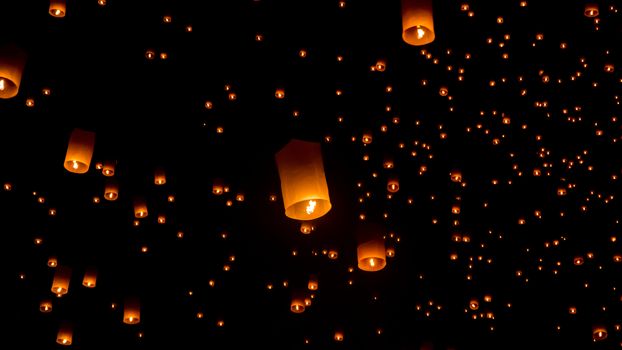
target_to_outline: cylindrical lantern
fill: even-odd
[[[145,200],[141,198],[136,198],[134,201],[134,213],[136,218],[143,218],[147,217],[148,213],[147,205]]]
[[[40,302],[39,310],[43,313],[47,313],[52,311],[52,304],[51,300],[44,300]]]
[[[0,98],[7,99],[16,96],[18,93],[22,75],[26,60],[26,54],[20,49],[13,45],[8,45],[0,48]]]
[[[66,0],[50,0],[50,4],[49,11],[50,15],[54,17],[64,17],[66,13]]]
[[[114,161],[107,161],[103,163],[102,172],[103,175],[106,176],[113,176],[115,172],[115,167],[116,165]]]
[[[128,298],[125,302],[124,307],[123,322],[127,324],[138,324],[140,321],[140,304],[138,300],[133,298]]]
[[[606,339],[608,335],[607,331],[605,327],[600,325],[597,325],[593,327],[593,340],[596,341],[601,341]]]
[[[89,288],[93,288],[96,286],[97,272],[94,268],[88,268],[85,272],[85,273],[82,284],[86,287]]]
[[[452,182],[461,182],[462,180],[462,175],[460,171],[458,170],[454,170],[450,172],[450,178]]]
[[[337,331],[335,331],[334,338],[334,340],[338,342],[342,342],[344,339],[344,335],[343,331],[339,330]]]
[[[598,4],[594,3],[589,3],[585,5],[584,14],[585,16],[590,18],[597,17],[599,14],[599,9]]]
[[[56,257],[53,256],[49,258],[47,264],[48,266],[54,268],[58,265],[58,261]]]
[[[290,308],[290,310],[294,313],[301,313],[305,311],[305,302],[304,300],[305,298],[303,293],[298,292],[293,294],[291,303]]]
[[[386,253],[385,246],[380,227],[373,224],[361,224],[358,234],[359,243],[357,249],[358,268],[362,270],[372,272],[382,270],[386,265]]]
[[[403,32],[402,36],[404,41],[408,44],[418,46],[428,44],[435,40],[435,36],[433,18],[432,0],[402,0],[402,16]]]
[[[326,214],[331,208],[329,193],[324,171],[320,144],[298,140],[292,140],[281,150],[275,155],[281,182],[281,186],[286,216],[298,220],[313,220]]]
[[[159,168],[155,170],[155,172],[154,183],[157,185],[164,185],[166,182],[166,176],[164,170],[160,168]]]
[[[306,221],[305,222],[301,222],[300,231],[300,232],[304,234],[309,234],[313,232],[315,228],[312,222]]]
[[[474,311],[478,310],[479,308],[479,303],[477,299],[474,298],[470,300],[469,304],[469,308]]]
[[[58,344],[68,346],[72,344],[72,340],[73,330],[71,325],[67,323],[63,323],[60,328],[58,332],[56,341]]]
[[[224,186],[222,180],[218,179],[214,179],[213,185],[212,188],[212,193],[215,195],[222,195],[224,191]]]
[[[104,193],[104,198],[109,201],[115,201],[118,197],[118,193],[119,189],[118,184],[117,182],[111,180],[111,181],[106,182]]]
[[[319,286],[317,277],[315,275],[311,275],[309,279],[308,285],[308,289],[313,291],[318,290]]]
[[[70,137],[64,165],[65,169],[73,173],[87,173],[91,160],[93,152],[95,140],[95,133],[93,132],[83,130],[76,128],[73,131]]]
[[[69,284],[71,276],[71,269],[65,266],[58,266],[55,273],[52,285],[51,291],[56,294],[60,296],[68,293]]]
[[[397,177],[393,177],[388,180],[387,187],[388,192],[393,193],[395,193],[399,191],[399,181]]]

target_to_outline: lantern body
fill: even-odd
[[[51,291],[56,294],[60,296],[68,293],[69,284],[71,275],[71,269],[67,267],[63,266],[59,266],[56,270],[53,281]]]
[[[386,265],[386,252],[383,237],[375,237],[358,244],[357,250],[358,266],[360,270],[372,272],[382,270]]]
[[[608,335],[606,328],[603,326],[598,325],[593,327],[593,340],[596,341],[601,341],[606,339]]]
[[[42,313],[47,313],[52,311],[52,302],[49,300],[44,300],[40,302],[40,306],[39,308]]]
[[[433,18],[432,0],[402,0],[402,16],[403,32],[402,36],[404,41],[408,44],[418,46],[425,45],[431,43],[435,38]]]
[[[391,193],[395,193],[399,191],[399,180],[396,178],[391,178],[388,180],[387,187],[387,191]]]
[[[163,169],[156,169],[155,172],[154,183],[157,185],[164,185],[166,182],[166,177],[165,173]]]
[[[298,220],[313,220],[326,214],[331,208],[328,188],[325,176],[321,152],[321,144],[297,140],[293,140],[275,155],[281,182],[281,186],[286,216]]]
[[[147,205],[144,199],[140,198],[136,198],[134,202],[134,213],[136,218],[144,218],[148,216],[148,212]]]
[[[117,182],[112,181],[110,181],[106,183],[104,193],[104,198],[109,201],[115,201],[118,197],[118,191],[119,191]]]
[[[599,9],[598,4],[594,3],[589,3],[585,5],[584,15],[589,18],[593,18],[598,16],[599,14]]]
[[[7,99],[17,96],[26,59],[26,54],[20,49],[13,45],[8,45],[0,48],[0,98]]]
[[[72,327],[67,324],[63,324],[60,328],[57,334],[57,338],[56,341],[58,344],[68,346],[72,344],[72,336],[73,332]]]
[[[311,222],[302,222],[300,228],[300,232],[304,234],[310,234],[315,228]]]
[[[88,171],[92,156],[95,142],[95,132],[85,131],[77,128],[73,130],[69,140],[69,143],[64,164],[65,169],[70,172],[82,174]]]
[[[294,295],[291,302],[290,309],[293,313],[301,313],[305,311],[305,302],[303,297],[302,296]]]
[[[113,176],[115,172],[115,163],[112,161],[105,161],[102,168],[102,174],[105,176]]]
[[[94,268],[90,268],[86,270],[83,280],[82,285],[88,288],[95,288],[96,286],[97,272]]]
[[[318,290],[319,286],[317,277],[313,275],[312,275],[309,280],[308,285],[308,289],[313,291]]]
[[[66,0],[50,0],[50,3],[49,12],[51,16],[60,18],[65,17],[66,11]]]
[[[140,321],[140,305],[137,299],[127,299],[124,305],[124,309],[123,322],[127,324],[138,324]]]

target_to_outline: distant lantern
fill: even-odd
[[[148,212],[147,205],[145,200],[141,198],[136,198],[134,201],[134,213],[136,218],[144,218],[148,216]]]
[[[117,182],[111,180],[111,181],[106,182],[104,192],[104,198],[109,201],[115,201],[118,197],[119,187]]]
[[[332,249],[330,250],[329,250],[327,254],[329,259],[334,260],[336,260],[338,258],[338,254],[339,255],[337,250]]]
[[[385,255],[390,258],[396,257],[395,256],[395,248],[392,246],[388,246],[385,251]]]
[[[378,60],[375,65],[374,68],[374,70],[380,72],[384,72],[386,69],[386,64],[384,60]]]
[[[399,191],[399,180],[396,178],[391,178],[388,180],[387,187],[388,192],[395,193]]]
[[[303,221],[302,223],[301,221],[300,232],[304,234],[308,234],[312,233],[315,229],[314,225],[309,221]]]
[[[157,185],[164,185],[166,182],[166,176],[164,170],[160,168],[155,169],[154,182]]]
[[[66,11],[66,0],[50,0],[49,14],[54,17],[58,17],[60,18],[65,17]]]
[[[140,321],[140,304],[138,300],[133,298],[130,298],[125,300],[123,315],[123,322],[127,324],[138,324]]]
[[[292,297],[291,305],[290,306],[290,310],[294,313],[301,313],[305,311],[305,309],[304,294],[300,292],[295,292]]]
[[[320,143],[308,142],[294,139],[275,155],[280,177],[282,193],[286,216],[298,220],[313,220],[326,214],[331,208],[329,193],[324,171]]]
[[[334,336],[334,340],[338,342],[342,342],[344,339],[344,332],[339,330],[335,332]]]
[[[589,18],[597,17],[599,14],[599,9],[598,4],[594,3],[589,3],[585,5],[584,15]]]
[[[69,171],[69,172],[82,174],[88,171],[92,156],[95,142],[95,133],[76,128],[72,132],[69,142],[64,164],[65,169]]]
[[[403,32],[402,37],[405,42],[411,45],[419,46],[431,43],[435,38],[433,19],[433,15],[432,0],[402,0],[402,16]]]
[[[87,268],[84,275],[82,285],[88,288],[95,288],[96,286],[97,272],[95,268]]]
[[[51,289],[51,291],[59,296],[61,296],[68,293],[69,284],[71,276],[71,268],[63,266],[58,266],[55,273]]]
[[[474,311],[478,310],[479,308],[479,303],[477,299],[471,299],[471,301],[469,303],[469,308]]]
[[[103,163],[102,170],[102,174],[105,176],[113,176],[115,173],[115,162],[111,161],[107,161]]]
[[[452,182],[461,182],[462,180],[462,175],[460,171],[458,170],[452,170],[450,174],[450,178]]]
[[[275,92],[275,97],[278,99],[284,99],[285,97],[285,90],[281,88],[277,88]]]
[[[57,258],[53,256],[49,258],[47,264],[50,267],[55,268],[58,264]]]
[[[461,209],[459,205],[453,205],[451,210],[452,214],[460,214]]]
[[[608,334],[606,328],[603,326],[594,326],[593,329],[593,339],[596,343],[596,341],[601,341],[606,339]]]
[[[0,47],[0,98],[5,99],[11,98],[17,96],[26,59],[26,54],[20,49],[13,45],[8,45],[6,46]]]
[[[447,96],[449,92],[447,87],[444,86],[439,89],[439,95],[443,97]]]
[[[214,181],[212,187],[212,193],[215,195],[222,195],[224,191],[224,186],[222,180],[218,179],[214,179]]]
[[[372,272],[382,270],[386,265],[386,252],[384,240],[382,236],[380,225],[365,223],[359,227],[358,237],[359,243],[357,249],[358,268],[362,270]]]
[[[366,132],[366,133],[363,134],[362,139],[362,143],[365,144],[371,144],[373,139],[371,133]]]
[[[319,286],[317,276],[313,275],[311,275],[309,279],[308,285],[308,289],[313,291],[318,290]]]
[[[584,258],[581,256],[575,256],[573,260],[574,265],[579,266],[583,265],[584,261]]]
[[[56,341],[58,344],[68,346],[72,344],[72,340],[73,330],[71,325],[67,323],[63,323],[65,324],[62,324],[57,334],[57,338]]]
[[[39,310],[43,313],[48,313],[52,311],[52,304],[51,300],[44,300],[40,302]]]

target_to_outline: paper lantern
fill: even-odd
[[[384,241],[381,232],[381,228],[377,225],[365,223],[359,227],[358,237],[359,243],[357,249],[358,268],[362,270],[372,272],[382,270],[386,265],[386,253]]]
[[[113,176],[115,172],[115,162],[111,161],[107,161],[103,163],[102,170],[102,174],[105,176]]]
[[[474,311],[478,310],[479,308],[479,303],[477,299],[471,299],[469,303],[469,308]]]
[[[148,212],[147,205],[144,199],[140,198],[136,198],[134,201],[134,213],[136,218],[144,218],[148,216]]]
[[[65,169],[69,171],[69,172],[82,174],[88,171],[93,152],[95,140],[95,133],[93,132],[82,130],[77,128],[72,131],[70,138],[64,164]]]
[[[155,172],[154,183],[157,185],[164,185],[166,182],[166,176],[164,170],[160,168],[159,168],[155,170]]]
[[[308,221],[304,221],[306,222],[301,222],[300,231],[300,232],[304,234],[308,234],[312,233],[315,229],[314,225],[310,222]]]
[[[47,264],[48,266],[54,268],[58,265],[58,261],[56,257],[53,256],[49,258]]]
[[[0,98],[7,99],[17,96],[26,59],[26,54],[20,49],[13,45],[8,45],[0,48]]]
[[[69,284],[71,276],[71,269],[65,266],[58,266],[55,273],[52,285],[51,291],[59,296],[61,296],[68,293]]]
[[[396,177],[388,179],[387,188],[388,192],[393,193],[395,193],[399,191],[399,181]]]
[[[308,285],[308,289],[313,291],[318,290],[319,286],[317,276],[313,275],[311,275],[309,279]]]
[[[601,341],[606,339],[608,335],[607,331],[605,327],[600,325],[598,325],[593,327],[593,341]]]
[[[313,220],[326,214],[331,208],[329,193],[324,171],[320,144],[298,140],[293,140],[275,155],[280,177],[282,193],[286,216],[298,220]]]
[[[334,336],[334,340],[338,342],[342,342],[344,339],[344,332],[339,330],[335,332]]]
[[[295,292],[292,297],[291,305],[290,306],[290,310],[294,313],[301,313],[305,311],[305,306],[304,297],[303,293],[297,292]]]
[[[402,39],[408,44],[418,46],[425,45],[431,43],[435,38],[433,19],[433,15],[432,0],[402,0],[402,18],[403,30]]]
[[[213,185],[212,188],[212,193],[215,195],[222,195],[224,191],[224,186],[222,180],[218,179],[214,179]]]
[[[117,182],[111,180],[106,183],[104,193],[104,198],[109,201],[115,201],[118,197],[119,187]]]
[[[57,338],[56,341],[58,344],[68,346],[72,344],[72,340],[73,330],[71,325],[66,323],[62,324],[57,334]]]
[[[66,11],[66,0],[50,0],[49,14],[54,17],[58,17],[60,18],[65,17]]]
[[[599,14],[599,9],[598,4],[594,3],[589,3],[585,5],[584,14],[586,17],[590,18],[597,17]]]
[[[96,286],[97,272],[94,268],[88,268],[85,272],[85,273],[82,284],[86,287],[89,288],[95,288]]]
[[[133,298],[128,298],[125,302],[124,307],[123,322],[127,324],[138,324],[140,321],[140,304],[138,300]]]
[[[450,172],[450,178],[452,182],[461,182],[462,180],[462,175],[460,171],[458,170],[454,170]]]
[[[52,311],[52,304],[51,300],[44,300],[40,302],[39,310],[43,313],[47,313]]]

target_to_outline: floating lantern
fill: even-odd
[[[461,182],[462,180],[462,175],[460,171],[458,170],[452,170],[450,174],[450,178],[452,182]]]
[[[362,270],[372,272],[382,270],[386,265],[386,251],[383,236],[382,238],[381,228],[377,225],[366,223],[360,225],[358,234],[359,238],[359,243],[357,249],[358,268]]]
[[[301,222],[300,231],[300,232],[304,234],[308,234],[312,233],[315,229],[314,225],[310,222],[308,221],[304,221],[306,222]]]
[[[94,268],[88,268],[85,272],[85,273],[82,284],[86,287],[89,288],[95,288],[96,286],[97,272]]]
[[[39,310],[43,313],[48,313],[52,311],[52,304],[51,300],[44,300],[40,302]]]
[[[51,291],[59,296],[61,296],[68,293],[69,284],[71,276],[71,269],[67,267],[63,266],[58,266],[55,273],[52,285]]]
[[[72,340],[73,330],[71,325],[67,323],[63,323],[65,324],[62,324],[57,334],[57,338],[56,341],[58,344],[68,346],[72,344]]]
[[[399,180],[396,178],[392,178],[388,180],[387,187],[388,192],[393,193],[395,193],[399,191]]]
[[[104,191],[104,198],[109,201],[115,201],[118,197],[119,187],[117,182],[111,180],[106,183]]]
[[[106,176],[113,176],[115,172],[115,162],[111,161],[107,161],[103,163],[102,172],[103,175]]]
[[[344,332],[339,330],[335,332],[334,336],[334,340],[338,342],[342,342],[344,339]]]
[[[402,0],[402,18],[403,30],[402,39],[408,44],[418,46],[429,44],[434,40],[435,36],[433,20],[433,15],[432,0]]]
[[[140,304],[138,300],[133,298],[128,298],[125,302],[124,307],[123,318],[123,322],[127,324],[138,324],[140,321]]]
[[[278,99],[284,99],[285,95],[285,93],[284,89],[280,88],[277,88],[275,92],[275,97]]]
[[[275,155],[281,182],[281,186],[286,217],[299,220],[313,220],[326,214],[331,208],[329,193],[324,171],[320,144],[298,140],[292,140]]]
[[[305,311],[305,308],[304,297],[303,293],[297,292],[293,294],[291,303],[290,308],[290,310],[294,313],[301,313]]]
[[[589,3],[585,5],[584,14],[586,17],[590,18],[597,17],[599,14],[599,9],[598,4],[594,3]]]
[[[91,161],[95,140],[95,133],[76,128],[72,132],[69,142],[64,164],[65,169],[69,171],[69,172],[82,174],[87,172]]]
[[[47,264],[50,267],[55,268],[58,264],[57,258],[53,256],[49,258]]]
[[[223,194],[224,190],[224,186],[222,180],[218,179],[214,179],[213,185],[212,188],[212,193],[215,195],[219,195]]]
[[[0,48],[0,98],[5,99],[11,98],[17,95],[18,93],[22,75],[26,59],[26,54],[20,49],[13,45],[8,45]]]
[[[154,183],[157,185],[164,185],[166,182],[166,176],[164,170],[160,168],[159,168],[155,170],[155,172]]]
[[[308,289],[313,291],[318,290],[319,286],[317,276],[313,275],[311,275],[309,279],[308,285]]]
[[[607,338],[608,334],[606,328],[603,326],[598,325],[593,327],[593,342],[605,340]]]
[[[49,13],[51,16],[60,18],[65,17],[66,11],[66,0],[50,0]]]
[[[144,199],[140,198],[136,198],[134,201],[134,213],[136,218],[144,218],[148,216],[148,212],[147,205]]]
[[[471,301],[469,303],[469,308],[474,311],[478,310],[479,308],[479,303],[477,299],[471,299]]]

